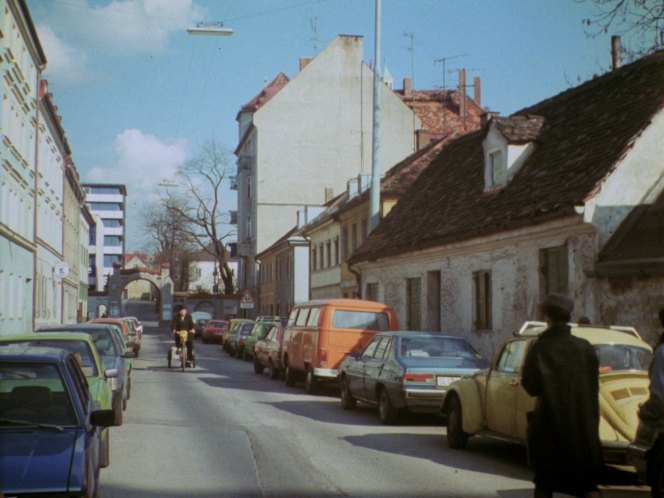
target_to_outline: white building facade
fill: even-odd
[[[238,158],[236,185],[238,192],[238,252],[240,259],[238,288],[256,291],[256,254],[267,248],[291,228],[291,221],[302,206],[323,206],[327,192],[343,191],[347,178],[371,172],[372,98],[373,71],[363,61],[363,38],[359,36],[338,36],[313,60],[302,61],[300,73],[290,80],[282,74],[265,88],[263,92],[241,109],[238,116],[240,142],[235,152]],[[382,172],[414,151],[414,132],[422,126],[420,119],[386,86],[382,84],[381,101],[381,144],[380,167]]]

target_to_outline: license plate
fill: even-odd
[[[440,387],[447,387],[454,381],[458,379],[454,377],[443,377],[439,376],[436,380],[436,385]]]

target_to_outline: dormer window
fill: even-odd
[[[484,169],[485,191],[492,191],[506,186],[526,161],[534,149],[538,134],[544,120],[538,116],[512,116],[508,118],[495,118],[490,121],[486,137],[483,142],[484,154]]]
[[[505,180],[505,172],[504,155],[502,149],[500,149],[489,152],[489,162],[488,166],[489,170],[489,176],[490,184],[487,186],[491,188],[502,186]]]

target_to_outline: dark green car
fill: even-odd
[[[254,349],[257,341],[264,339],[272,326],[279,325],[281,321],[259,321],[254,324],[250,335],[245,339],[242,354],[242,358],[247,361],[254,359],[255,355]]]

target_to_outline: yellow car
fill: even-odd
[[[447,421],[447,441],[452,448],[463,448],[470,436],[481,435],[522,444],[526,443],[527,418],[526,413],[534,409],[535,398],[530,396],[521,385],[521,372],[527,351],[537,338],[546,328],[546,324],[539,322],[526,322],[519,332],[505,342],[489,368],[454,382],[449,386],[443,408]],[[570,324],[573,335],[588,340],[594,347],[599,359],[599,395],[600,417],[599,432],[603,447],[605,460],[611,462],[625,462],[627,446],[634,438],[638,422],[637,407],[648,398],[648,368],[653,351],[632,327],[605,327]]]

